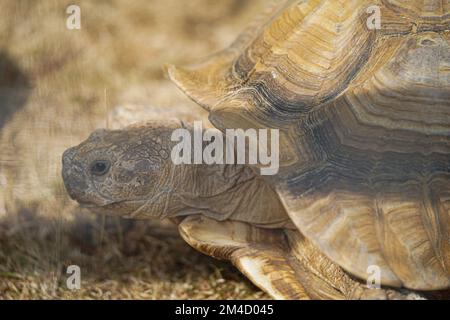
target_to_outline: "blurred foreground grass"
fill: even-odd
[[[223,263],[197,253],[182,241],[173,225],[156,221],[126,221],[118,218],[96,217],[82,210],[66,196],[60,177],[60,156],[65,149],[82,141],[94,128],[127,124],[137,119],[177,117],[186,120],[205,119],[206,114],[183,95],[164,76],[161,65],[167,62],[178,64],[189,63],[227,46],[269,1],[265,0],[168,0],[52,1],[44,0],[34,1],[0,1],[0,298],[43,299],[97,298],[101,299],[140,298],[146,299],[267,298],[227,263]],[[66,289],[66,267],[72,264],[80,265],[82,274],[81,290],[73,292]],[[66,8],[70,3],[81,6],[81,30],[66,30]]]

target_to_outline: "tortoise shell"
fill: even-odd
[[[276,128],[280,130],[280,173],[267,179],[273,184],[296,227],[327,256],[353,275],[366,279],[368,267],[375,265],[381,269],[381,284],[420,290],[450,288],[450,6],[447,0],[423,0],[335,1],[309,0],[305,1],[284,1],[270,8],[265,16],[250,26],[229,48],[194,66],[183,68],[168,67],[169,76],[191,98],[209,111],[212,123],[219,128]],[[373,6],[378,10],[382,28],[368,28]]]

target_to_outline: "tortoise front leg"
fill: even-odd
[[[257,286],[275,299],[311,299],[303,286],[297,279],[295,272],[287,261],[284,252],[286,243],[284,234],[281,229],[268,229],[258,228],[246,223],[231,221],[220,222],[198,215],[188,217],[179,224],[179,231],[186,242],[199,251],[218,259],[231,261],[237,268]]]
[[[220,222],[199,215],[185,218],[179,225],[179,231],[186,242],[199,251],[216,258],[230,261],[257,286],[266,292],[275,299],[297,300],[314,299],[411,299],[418,297],[405,291],[378,289],[368,289],[365,285],[351,277],[337,265],[327,258],[320,252],[305,238],[298,231],[285,229],[266,229],[255,227],[246,223],[231,221]]]

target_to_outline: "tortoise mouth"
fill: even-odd
[[[100,205],[92,203],[83,203],[79,201],[80,207],[87,209],[92,212],[96,214],[104,214],[112,216],[124,216],[122,217],[132,216],[134,212],[145,204],[147,202],[144,200],[121,200],[119,201],[110,201]]]

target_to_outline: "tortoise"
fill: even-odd
[[[260,128],[278,129],[280,137],[280,170],[275,176],[259,176],[256,165],[221,164],[174,165],[170,159],[171,133],[178,128],[190,128],[180,121],[151,121],[118,130],[98,130],[79,146],[67,150],[63,156],[63,177],[66,188],[72,198],[98,212],[137,218],[158,217],[176,220],[181,235],[191,246],[213,257],[229,260],[254,283],[273,297],[281,299],[399,299],[424,297],[421,292],[449,289],[450,283],[450,7],[447,1],[391,0],[350,1],[290,0],[275,3],[228,48],[199,63],[186,67],[165,66],[170,79],[195,102],[208,111],[211,122],[218,130]],[[378,8],[381,19],[381,28],[368,28],[369,6]],[[378,269],[381,289],[372,289],[365,283],[373,265]]]

